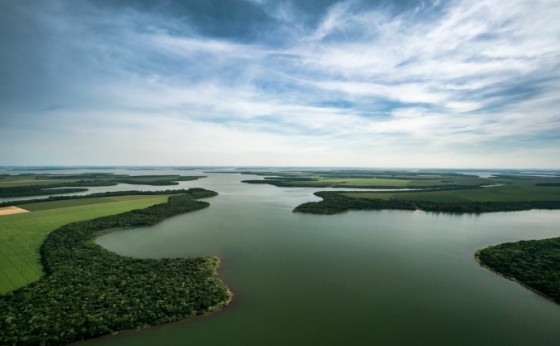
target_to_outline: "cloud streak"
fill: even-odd
[[[488,1],[414,2],[399,8],[376,7],[362,1],[340,1],[306,11],[291,2],[246,1],[247,23],[196,8],[174,15],[164,8],[147,10],[132,0],[124,10],[87,1],[36,3],[34,7],[23,5],[3,5],[10,16],[1,39],[10,50],[0,56],[0,71],[9,83],[0,90],[2,126],[0,144],[14,148],[2,164],[53,164],[47,158],[62,164],[104,164],[117,161],[123,164],[216,164],[474,167],[488,166],[556,168],[560,153],[560,30],[560,3],[543,0],[529,3],[524,1]],[[99,140],[83,141],[79,153],[63,149],[83,137],[85,131]],[[229,19],[228,33],[213,29],[199,18],[208,17],[217,25]],[[17,148],[30,146],[49,148],[46,154],[32,156]],[[155,142],[148,152],[137,146],[143,136]],[[27,18],[34,30],[30,33],[17,19]],[[128,155],[112,157],[113,148],[119,148]],[[28,51],[22,63],[14,58]]]

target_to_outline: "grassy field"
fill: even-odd
[[[19,186],[40,185],[54,185],[64,183],[71,183],[77,181],[76,179],[46,179],[48,178],[41,179],[37,179],[36,177],[28,175],[15,175],[11,176],[7,176],[0,179],[0,187],[15,187]]]
[[[404,175],[397,178],[385,177],[379,180],[392,183],[391,180],[404,182],[401,187],[415,187],[419,189],[415,191],[353,191],[349,190],[341,192],[326,191],[316,193],[323,201],[305,203],[295,208],[295,212],[322,214],[332,214],[352,210],[378,210],[382,209],[421,210],[436,212],[471,213],[539,209],[560,209],[560,178],[556,177],[527,176],[517,175],[503,175],[490,178],[481,178],[463,175],[453,175],[434,177],[415,175],[410,174],[408,181]],[[341,177],[330,179],[323,177],[297,181],[284,178],[275,182],[280,186],[287,186],[305,183],[309,186],[327,180],[335,181],[339,179],[347,180],[349,186],[344,186],[338,180],[338,187],[355,187],[372,188],[373,186],[365,183],[379,178],[360,177],[352,178]]]
[[[122,174],[92,173],[86,173],[82,174],[32,174],[0,175],[0,198],[7,198],[29,196],[49,195],[57,193],[74,193],[87,191],[86,187],[97,186],[113,186],[121,183],[160,186],[178,185],[180,181],[187,181],[203,178],[203,176],[161,175],[145,175],[133,176]],[[59,190],[52,190],[56,188]]]
[[[59,185],[69,184],[77,186],[81,183],[88,187],[93,181],[101,186],[106,186],[118,183],[125,183],[149,185],[172,185],[177,181],[194,180],[202,177],[200,176],[161,175],[143,175],[139,176],[104,174],[87,173],[85,174],[30,174],[0,175],[0,188],[43,185],[45,186],[52,185]]]
[[[430,191],[398,192],[352,192],[344,193],[345,196],[353,198],[374,199],[381,199],[385,200],[396,199],[414,201],[426,201],[456,203],[463,202],[506,202],[529,201],[539,201],[560,200],[560,187],[544,186],[537,186],[535,182],[525,181],[511,181],[504,185],[484,188],[452,190]]]
[[[303,181],[293,182],[293,185],[314,187],[337,186],[359,187],[366,186],[393,186],[406,187],[411,181],[402,179],[378,178],[337,178],[321,177],[317,177],[316,180],[310,181]]]
[[[218,276],[219,259],[215,257],[166,258],[142,259],[122,256],[104,249],[94,243],[96,237],[110,229],[148,227],[174,216],[206,208],[211,204],[197,199],[215,196],[216,192],[197,188],[169,197],[167,202],[140,209],[95,219],[68,224],[51,232],[41,246],[41,259],[47,274],[35,282],[0,297],[0,344],[5,345],[63,345],[125,330],[131,330],[185,319],[219,310],[231,301],[232,294]]]
[[[336,187],[343,188],[347,187],[352,188],[408,188],[439,187],[444,188],[480,186],[488,183],[488,180],[474,176],[455,174],[421,174],[410,172],[363,172],[341,171],[329,171],[331,172],[313,173],[274,173],[266,176],[264,180],[245,180],[246,183],[262,184],[264,183],[278,186],[289,187]],[[252,172],[246,172],[247,175]]]
[[[402,188],[411,187],[447,186],[448,185],[479,185],[485,181],[477,178],[460,178],[454,177],[450,179],[449,178],[435,177],[427,178],[421,179],[403,179],[375,177],[369,178],[339,178],[319,177],[316,181],[302,182],[299,184],[308,184],[308,186],[320,186],[324,185],[342,187],[376,187],[374,186],[384,187],[389,186]]]
[[[43,274],[39,251],[41,245],[50,232],[68,223],[96,218],[103,216],[112,215],[135,209],[145,208],[152,205],[165,202],[169,195],[151,195],[147,196],[136,195],[132,196],[105,197],[63,201],[42,202],[19,205],[19,207],[32,211],[30,213],[0,216],[0,295],[28,284],[40,278]]]

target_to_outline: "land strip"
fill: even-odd
[[[177,185],[179,181],[188,181],[203,178],[204,176],[161,175],[142,175],[134,176],[121,174],[97,173],[85,173],[83,174],[32,174],[2,175],[0,181],[0,198],[49,195],[53,194],[74,193],[87,191],[87,187],[98,186],[112,186],[120,183],[146,185],[163,186]]]
[[[470,213],[535,209],[560,209],[560,178],[556,176],[499,175],[489,178],[481,178],[477,176],[446,172],[358,171],[344,171],[310,172],[294,172],[260,173],[265,179],[244,181],[251,184],[268,184],[285,187],[324,187],[349,188],[349,191],[323,191],[315,193],[323,201],[305,203],[295,208],[295,212],[322,214],[331,214],[354,210],[376,210],[380,209],[421,210],[437,212]],[[350,188],[371,189],[403,189],[400,191],[351,191]],[[412,188],[419,190],[413,191],[404,191]]]
[[[18,206],[32,212],[21,214],[7,215],[0,217],[0,294],[4,294],[10,291],[26,285],[39,279],[44,273],[40,260],[39,248],[50,232],[66,224],[124,212],[166,202],[170,195],[181,192],[168,191],[159,194],[133,195],[123,195],[107,194],[103,197],[68,198],[61,200],[34,203],[24,202]]]
[[[381,210],[385,209],[402,210],[420,210],[432,212],[467,213],[497,212],[500,211],[515,211],[535,209],[560,209],[560,200],[499,201],[455,202],[424,200],[393,198],[384,199],[380,198],[371,198],[366,191],[363,198],[358,192],[336,191],[323,191],[315,193],[316,196],[323,198],[323,200],[318,202],[310,202],[304,203],[296,207],[293,211],[295,212],[315,214],[335,214],[345,212],[351,210]]]
[[[485,267],[534,291],[560,304],[560,238],[550,238],[552,239],[521,241],[512,243],[506,243],[490,247],[477,251],[475,257],[479,263]]]
[[[34,284],[19,289],[0,297],[0,343],[8,345],[17,344],[40,344],[59,345],[126,330],[175,321],[217,310],[229,303],[232,294],[217,276],[219,260],[214,257],[167,259],[137,259],[120,256],[101,247],[94,242],[95,237],[109,229],[128,228],[154,225],[169,217],[207,207],[209,204],[196,199],[216,195],[216,192],[200,189],[190,189],[188,193],[171,196],[167,202],[143,209],[66,225],[49,234],[41,249],[41,259],[47,274]]]
[[[263,179],[256,179],[244,180],[243,182],[251,184],[268,184],[283,187],[320,187],[343,188],[432,188],[447,189],[474,188],[482,186],[488,182],[484,179],[473,176],[453,174],[449,173],[445,174],[441,174],[427,173],[423,174],[400,172],[374,172],[330,171],[328,172],[317,172],[285,173],[281,172],[272,174],[266,174]],[[245,174],[255,174],[255,172],[245,172]],[[256,175],[263,175],[261,172]]]

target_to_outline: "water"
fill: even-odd
[[[232,304],[224,310],[213,315],[136,332],[129,332],[89,341],[88,345],[344,345],[388,344],[393,345],[427,344],[450,345],[503,345],[510,344],[555,345],[560,342],[560,307],[522,287],[479,266],[472,256],[477,249],[502,242],[560,236],[560,213],[556,211],[531,211],[474,215],[435,214],[416,211],[365,211],[326,216],[294,214],[290,211],[300,203],[317,199],[310,188],[281,188],[265,185],[248,185],[239,182],[251,177],[233,174],[208,174],[209,178],[187,183],[217,191],[221,195],[209,199],[210,208],[169,219],[155,227],[113,232],[98,239],[98,243],[122,255],[141,257],[172,257],[216,255],[222,258],[222,276],[235,295]]]
[[[169,190],[188,189],[189,187],[196,186],[196,181],[179,181],[177,185],[156,186],[150,185],[129,184],[121,183],[110,186],[90,186],[84,187],[87,191],[72,193],[56,193],[57,188],[51,189],[53,193],[48,195],[44,195],[20,197],[14,197],[0,198],[0,203],[16,201],[47,199],[52,196],[82,196],[97,193],[125,191],[152,191]],[[137,175],[187,175],[191,176],[196,175],[207,175],[200,171],[184,170],[162,169],[126,169],[101,169],[95,170],[95,173],[100,173],[127,174],[132,176]],[[18,170],[8,170],[0,168],[0,174],[25,174],[29,173],[40,174],[76,174],[91,173],[92,169],[61,169],[53,171],[45,170],[38,171]]]
[[[51,188],[52,193],[47,195],[43,195],[19,197],[12,197],[0,198],[0,203],[20,201],[37,200],[48,199],[49,197],[70,196],[83,196],[98,193],[128,191],[151,191],[172,190],[187,189],[191,187],[197,187],[205,184],[198,183],[199,180],[192,181],[178,181],[176,185],[165,185],[161,186],[119,183],[111,186],[89,186],[83,187],[87,191],[68,193],[56,193],[57,190],[65,187]],[[127,174],[132,176],[137,175],[172,175],[207,176],[209,172],[200,170],[183,170],[165,169],[161,168],[157,169],[126,169],[99,169],[94,172],[99,173]],[[371,192],[378,191],[386,192],[397,191],[416,191],[425,189],[409,188],[396,188],[392,189],[374,188],[364,188],[349,187],[345,188],[321,188],[322,191],[345,191],[349,190],[356,191],[367,191]],[[91,173],[91,170],[83,169],[60,169],[55,171],[41,170],[41,174],[74,174]],[[9,171],[0,169],[0,173],[13,174],[38,173],[36,171],[14,170]],[[242,180],[251,179],[259,180],[264,179],[262,176],[252,176],[244,175]],[[81,188],[78,186],[71,186],[75,188]]]

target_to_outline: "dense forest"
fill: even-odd
[[[141,195],[150,195],[173,194],[187,194],[191,193],[194,189],[179,189],[175,190],[147,191],[139,191],[135,190],[94,193],[81,196],[51,196],[47,198],[28,199],[24,200],[9,201],[0,203],[0,207],[7,206],[14,206],[38,202],[44,202],[59,201],[68,200],[83,199],[105,197],[118,196]]]
[[[296,207],[293,212],[317,214],[334,214],[344,212],[350,210],[376,210],[387,209],[410,210],[421,210],[433,212],[468,213],[497,212],[495,211],[515,211],[535,209],[560,209],[560,201],[514,201],[492,202],[460,202],[410,201],[409,200],[391,199],[386,200],[382,199],[352,198],[344,195],[345,192],[322,191],[314,194],[324,199],[321,201],[304,203]]]
[[[41,249],[41,254],[46,276],[34,283],[0,297],[0,345],[59,345],[125,330],[174,321],[206,313],[221,308],[231,300],[231,293],[217,276],[218,259],[214,257],[167,259],[138,259],[120,256],[95,244],[94,239],[102,232],[113,229],[153,225],[171,216],[204,208],[210,204],[195,199],[216,195],[215,192],[202,189],[191,189],[180,195],[171,196],[168,202],[143,209],[63,226],[49,235]]]
[[[78,193],[87,191],[89,189],[82,187],[69,187],[68,188],[69,184],[62,184],[56,185],[41,185],[27,186],[5,187],[0,187],[0,198],[9,198],[31,196],[41,196],[53,194]],[[84,184],[79,186],[85,186]]]
[[[504,276],[515,280],[527,287],[551,299],[560,304],[560,238],[552,238],[552,239],[521,241],[513,243],[507,243],[489,247],[477,252],[476,257],[481,264],[491,269]]]
[[[308,170],[304,171],[288,171],[272,172],[244,171],[240,173],[264,176],[264,179],[249,179],[242,182],[252,184],[268,184],[283,187],[321,187],[344,188],[398,188],[427,189],[470,189],[480,187],[488,183],[488,179],[482,179],[476,176],[458,173],[436,172],[379,171],[359,170],[340,170],[318,171]]]
[[[267,184],[282,187],[319,187],[342,188],[357,187],[365,189],[369,188],[376,189],[386,188],[384,189],[402,188],[402,185],[395,185],[389,184],[385,185],[373,184],[370,185],[364,184],[358,186],[354,186],[343,183],[324,181],[320,181],[316,179],[307,177],[272,178],[266,176],[265,179],[259,180],[243,180],[242,183],[255,184]],[[445,190],[460,189],[471,189],[480,187],[481,184],[475,185],[448,184],[454,182],[450,180],[439,180],[439,183],[447,183],[444,185],[436,185],[432,186],[420,185],[416,185],[413,183],[407,185],[406,188],[417,189]],[[419,181],[427,179],[415,179],[395,177],[391,177],[390,179],[399,180],[417,180]],[[348,177],[342,176],[336,178],[339,179],[343,179]],[[371,179],[371,177],[364,176],[363,179]]]
[[[0,175],[0,198],[7,198],[29,196],[40,196],[53,194],[74,193],[87,191],[87,187],[102,186],[113,186],[120,183],[146,185],[159,186],[164,186],[177,185],[179,181],[189,181],[205,177],[203,176],[159,175],[141,175],[133,176],[121,174],[98,173],[70,174],[38,174]],[[32,180],[33,184],[28,183]]]

